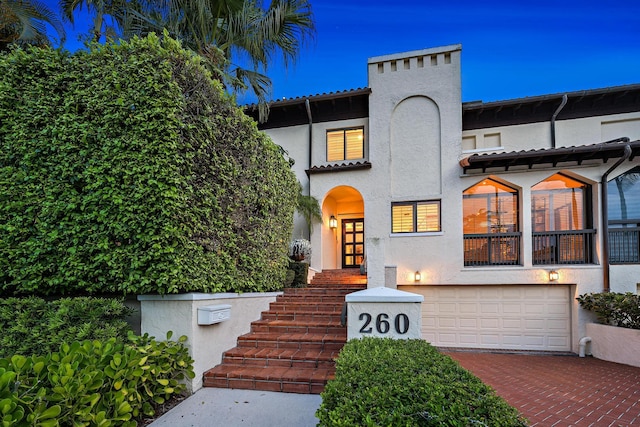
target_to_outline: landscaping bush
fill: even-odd
[[[593,312],[597,315],[598,321],[603,324],[633,329],[640,329],[640,296],[629,292],[625,293],[603,292],[605,293],[591,293],[580,295],[577,299],[582,308]]]
[[[180,338],[178,342],[168,341],[159,342],[147,335],[140,337],[131,334],[127,340],[86,341],[62,344],[59,351],[42,356],[16,356],[0,359],[0,409],[4,426],[41,426],[45,427],[93,425],[98,426],[137,426],[137,420],[154,415],[156,406],[184,391],[185,387],[180,381],[187,377],[193,378],[192,360],[183,344],[187,337]]]
[[[289,261],[289,270],[294,272],[294,277],[290,287],[306,287],[307,283],[309,264],[305,262]]]
[[[351,340],[343,348],[337,360],[336,378],[328,383],[322,395],[322,403],[316,414],[320,421],[319,426],[504,426],[527,426],[514,407],[510,406],[490,388],[447,356],[440,353],[433,347],[423,340],[397,340],[374,338],[367,338],[360,340]]]
[[[126,320],[133,310],[125,306],[122,300],[106,298],[85,297],[73,298],[65,298],[49,301],[36,297],[0,299],[0,357],[10,357],[16,354],[27,355],[40,355],[59,350],[60,342],[68,342],[88,340],[98,340],[105,341],[110,338],[125,339],[131,329]]]
[[[201,65],[199,57],[182,49],[177,41],[154,36],[99,45],[72,54],[58,50],[34,48],[18,49],[0,56],[0,296],[30,295],[123,294],[198,292],[256,292],[281,289],[287,267],[287,248],[299,184],[279,148],[267,137]]]

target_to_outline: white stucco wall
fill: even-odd
[[[238,294],[234,293],[206,294],[194,293],[170,295],[139,295],[141,315],[141,331],[162,340],[166,337],[168,330],[173,332],[172,340],[176,340],[183,335],[189,337],[185,344],[194,360],[195,379],[186,382],[190,393],[202,388],[202,379],[204,372],[221,363],[223,353],[236,346],[238,336],[249,332],[251,322],[260,319],[262,312],[268,310],[269,306],[281,292],[255,293]],[[231,315],[230,319],[211,325],[198,325],[198,307],[225,304],[231,305]]]

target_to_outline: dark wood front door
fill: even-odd
[[[363,261],[365,252],[364,241],[364,219],[360,218],[361,219],[342,219],[342,268],[346,268],[359,267]]]

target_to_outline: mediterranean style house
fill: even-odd
[[[311,231],[312,270],[359,268],[366,273],[369,287],[386,286],[422,295],[422,337],[438,347],[577,352],[591,314],[579,308],[575,297],[588,292],[638,292],[640,277],[640,154],[640,84],[485,103],[461,101],[460,44],[442,47],[372,58],[368,62],[368,88],[277,101],[271,104],[269,120],[259,126],[296,161],[293,167],[306,193],[320,200],[324,220]],[[298,217],[294,237],[308,237],[308,226]]]

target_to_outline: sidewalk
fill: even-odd
[[[319,421],[314,415],[321,403],[320,395],[214,388],[203,388],[198,391],[149,425],[149,427],[260,427],[283,426],[308,427],[315,427]]]

